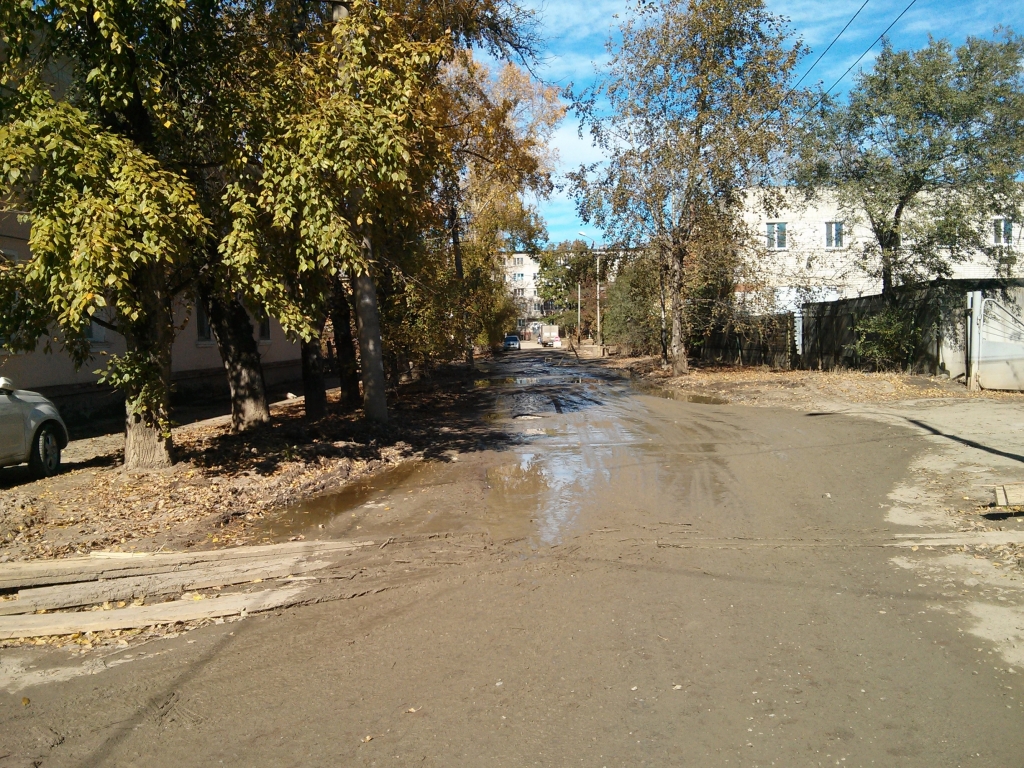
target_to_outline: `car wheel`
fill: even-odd
[[[52,425],[47,424],[42,426],[36,434],[33,444],[29,462],[32,473],[37,477],[49,477],[55,475],[59,470],[61,459],[61,453],[60,440],[56,428]]]

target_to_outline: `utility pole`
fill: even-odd
[[[579,343],[581,340],[581,331],[582,333],[581,324],[581,282],[578,282],[578,291],[577,314],[577,342]]]

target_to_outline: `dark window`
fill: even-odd
[[[197,340],[200,342],[207,342],[212,341],[212,331],[207,313],[205,307],[201,301],[196,301],[196,318]]]
[[[103,343],[105,340],[105,329],[91,320],[90,323],[85,330],[85,338],[94,343]]]
[[[271,341],[271,321],[269,315],[264,313],[260,316],[259,323],[259,341]]]

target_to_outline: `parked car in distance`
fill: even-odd
[[[512,350],[520,350],[521,346],[519,337],[513,334],[510,334],[505,337],[503,344],[503,350],[507,351]]]
[[[69,439],[67,429],[57,409],[51,401],[35,392],[14,389],[12,380],[0,376],[0,467],[28,463],[33,474],[37,477],[46,477],[56,474],[60,466],[62,449],[66,447]]]

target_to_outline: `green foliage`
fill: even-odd
[[[136,323],[147,310],[138,290],[140,273],[174,267],[186,259],[190,243],[204,235],[206,224],[187,179],[164,170],[131,142],[90,122],[83,111],[67,103],[54,103],[42,89],[0,131],[0,198],[16,199],[29,209],[32,225],[29,244],[33,259],[8,269],[6,278],[22,285],[27,294],[38,298],[69,339],[81,339],[97,309],[111,307],[126,324]],[[5,321],[16,327],[3,329],[17,336],[19,318],[7,316]],[[85,349],[79,344],[70,347],[80,363]],[[33,348],[36,340],[24,335],[26,347]],[[29,312],[39,312],[41,307],[25,308]]]
[[[880,371],[905,369],[909,367],[914,352],[921,340],[922,332],[916,323],[912,309],[892,304],[880,312],[863,318],[857,321],[854,327],[856,342],[848,347],[861,361]]]
[[[747,189],[761,189],[767,205],[775,196],[777,159],[789,149],[788,124],[793,110],[777,108],[787,95],[791,76],[804,51],[800,43],[792,44],[786,20],[770,12],[762,0],[663,0],[639,5],[637,13],[621,26],[621,45],[608,45],[612,56],[609,71],[595,91],[585,95],[576,103],[595,142],[610,158],[602,166],[582,167],[570,176],[581,217],[605,230],[607,242],[650,248],[668,268],[672,315],[673,357],[678,370],[685,370],[686,309],[696,290],[733,273],[747,231],[742,217]]]
[[[605,293],[606,307],[603,311],[602,332],[608,343],[626,345],[633,354],[655,354],[661,352],[660,268],[656,260],[646,253],[621,267]]]
[[[876,238],[863,251],[863,265],[869,274],[881,278],[885,294],[899,285],[949,275],[954,265],[981,251],[997,261],[1004,255],[991,241],[991,217],[999,215],[1020,221],[1024,195],[1019,179],[1024,166],[1024,39],[1004,29],[992,41],[971,37],[956,50],[946,40],[933,40],[919,51],[896,51],[886,42],[871,71],[860,74],[846,101],[826,97],[806,124],[799,146],[796,180],[809,197],[825,195],[837,202],[848,222],[866,221]]]

